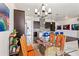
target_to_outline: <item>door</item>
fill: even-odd
[[[17,30],[19,38],[22,34],[26,33],[25,32],[25,11],[19,10],[14,10],[14,28]]]

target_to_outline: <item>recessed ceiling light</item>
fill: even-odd
[[[26,9],[29,11],[30,9],[31,8]]]
[[[45,4],[46,6],[48,5],[46,4]]]
[[[55,15],[59,15],[57,12]]]

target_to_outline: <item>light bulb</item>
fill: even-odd
[[[40,15],[40,12],[36,13],[39,15]]]
[[[42,6],[42,11],[45,12],[45,5]]]
[[[27,10],[29,11],[31,9],[28,8]]]
[[[49,13],[45,12],[45,16],[46,15]]]
[[[35,14],[37,14],[38,10],[36,8],[35,10]]]
[[[46,6],[48,5],[46,4],[45,4]]]
[[[52,25],[52,22],[51,23]]]
[[[49,14],[51,14],[51,8],[49,8],[48,11]]]

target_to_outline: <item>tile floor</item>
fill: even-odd
[[[64,45],[66,45],[65,48],[65,52],[72,56],[79,56],[79,50],[78,45],[78,41],[77,40],[75,41],[68,42]]]

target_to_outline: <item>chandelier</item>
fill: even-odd
[[[37,9],[35,9],[35,15],[37,15],[39,17],[45,17],[49,15],[50,14],[52,14],[51,8],[47,9],[46,10],[46,5],[44,4],[42,4],[41,8]]]
[[[45,31],[45,17],[46,17],[51,14],[52,14],[51,9],[52,8],[46,9],[46,5],[44,4],[42,4],[41,8],[37,9],[35,9],[35,14],[37,17],[41,17],[39,18],[40,24],[40,32]]]

